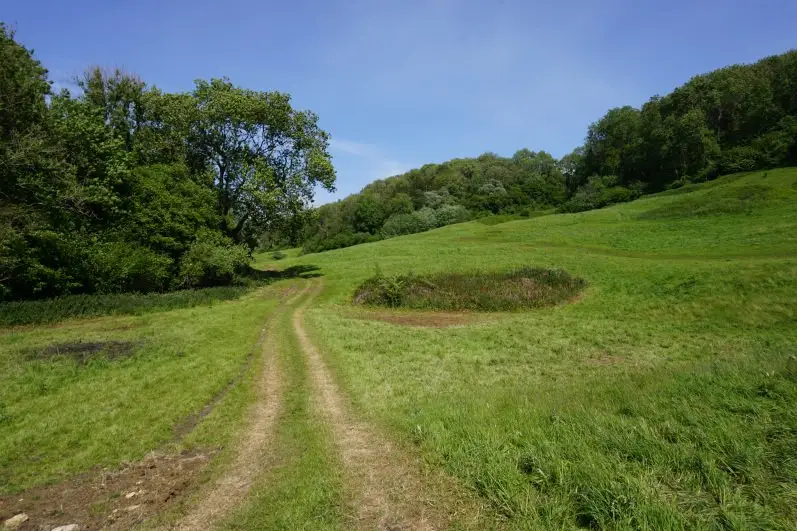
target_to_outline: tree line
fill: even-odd
[[[200,80],[189,93],[166,93],[128,73],[92,68],[76,81],[79,90],[54,92],[48,74],[30,50],[15,41],[13,32],[0,22],[0,278],[0,300],[40,298],[76,293],[147,292],[231,283],[247,266],[253,248],[262,232],[288,231],[309,208],[317,185],[333,190],[335,174],[328,151],[328,134],[318,127],[318,117],[312,112],[293,109],[286,93],[245,90],[224,79]]]
[[[335,173],[328,150],[328,137],[314,112],[292,108],[289,94],[241,89],[225,79],[198,80],[191,92],[167,93],[129,73],[92,68],[76,80],[77,91],[54,91],[46,70],[27,48],[16,42],[12,30],[0,23],[0,301],[50,297],[78,293],[147,292],[233,283],[247,267],[253,248],[302,245],[305,252],[315,252],[429,229],[489,214],[533,215],[541,211],[579,211],[597,208],[723,174],[797,164],[797,52],[793,51],[748,65],[735,65],[694,78],[664,97],[655,96],[640,108],[614,108],[588,128],[584,144],[559,160],[544,151],[518,150],[511,158],[491,154],[433,164],[369,184],[359,194],[310,210],[316,187],[334,189]]]
[[[266,232],[263,245],[302,245],[305,252],[315,252],[424,230],[485,215],[504,213],[525,215],[548,209],[569,212],[588,210],[634,199],[641,195],[738,172],[797,164],[797,51],[792,51],[747,65],[734,65],[695,77],[666,96],[654,96],[640,108],[626,106],[609,110],[601,119],[589,126],[584,144],[558,160],[547,153],[521,149],[509,159],[488,153],[472,159],[458,159],[440,164],[432,164],[368,185],[360,193],[315,209],[315,216],[300,230],[289,233]]]

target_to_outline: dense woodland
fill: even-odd
[[[654,96],[640,109],[628,106],[609,110],[600,120],[589,126],[584,145],[558,160],[546,153],[521,150],[508,159],[488,153],[473,159],[459,159],[431,165],[367,185],[360,193],[317,209],[317,219],[307,224],[301,237],[293,241],[281,234],[268,234],[265,244],[303,244],[306,253],[335,248],[397,235],[418,232],[488,214],[508,213],[528,215],[536,211],[554,209],[567,212],[588,210],[637,198],[644,193],[650,193],[730,173],[797,164],[797,50],[746,65],[735,65],[696,77],[664,97]]]
[[[8,28],[0,24],[0,284],[0,300],[50,297],[74,293],[146,292],[230,283],[245,271],[258,235],[295,223],[308,208],[317,185],[332,189],[335,176],[327,149],[328,134],[319,129],[314,113],[292,109],[287,93],[246,91],[224,80],[197,81],[193,92],[173,94],[163,92],[126,73],[91,69],[78,82],[77,94],[53,93],[45,68],[15,38]]]
[[[241,89],[225,79],[198,80],[190,93],[166,93],[130,74],[93,68],[76,81],[80,90],[54,92],[46,71],[4,24],[0,28],[0,301],[49,297],[77,293],[149,292],[233,283],[246,270],[253,248],[301,244],[308,253],[426,230],[488,214],[532,215],[541,211],[582,211],[633,199],[640,195],[728,173],[797,164],[797,51],[770,57],[751,65],[730,66],[695,78],[665,97],[655,96],[641,108],[614,108],[588,129],[584,145],[558,160],[549,154],[521,149],[510,158],[489,154],[430,165],[374,183],[341,201],[310,210],[314,191],[319,185],[332,191],[336,175],[328,151],[328,135],[319,128],[316,114],[292,108],[289,94]]]

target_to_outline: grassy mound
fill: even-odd
[[[454,310],[506,311],[551,306],[572,298],[580,292],[586,284],[584,280],[570,275],[562,270],[531,267],[523,267],[505,272],[442,273],[422,276],[412,274],[388,276],[378,274],[365,281],[355,292],[354,302],[358,304],[419,309]]]

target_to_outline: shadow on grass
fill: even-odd
[[[260,270],[249,267],[244,276],[250,279],[262,282],[271,282],[279,280],[294,278],[303,278],[308,279],[322,276],[319,267],[312,265],[296,265],[280,270]]]

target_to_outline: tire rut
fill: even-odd
[[[419,459],[408,455],[365,423],[357,419],[348,406],[345,395],[336,384],[330,371],[318,350],[309,339],[304,327],[304,309],[324,288],[319,281],[310,296],[294,313],[293,326],[310,371],[316,405],[328,425],[345,470],[350,497],[356,512],[352,517],[352,527],[359,529],[401,530],[408,529],[428,530],[449,528],[457,524],[464,527],[483,528],[479,523],[483,517],[481,504],[470,497],[447,475],[426,469]]]
[[[249,414],[249,421],[245,432],[240,438],[232,452],[234,459],[208,491],[200,494],[201,500],[191,511],[175,524],[166,529],[187,530],[211,529],[230,513],[232,509],[244,500],[256,480],[265,470],[269,464],[267,450],[275,435],[277,422],[281,411],[281,401],[283,385],[278,359],[276,342],[272,339],[281,316],[297,300],[308,292],[309,287],[305,287],[286,301],[282,302],[264,327],[265,338],[263,353],[265,363],[257,385],[257,399]]]

